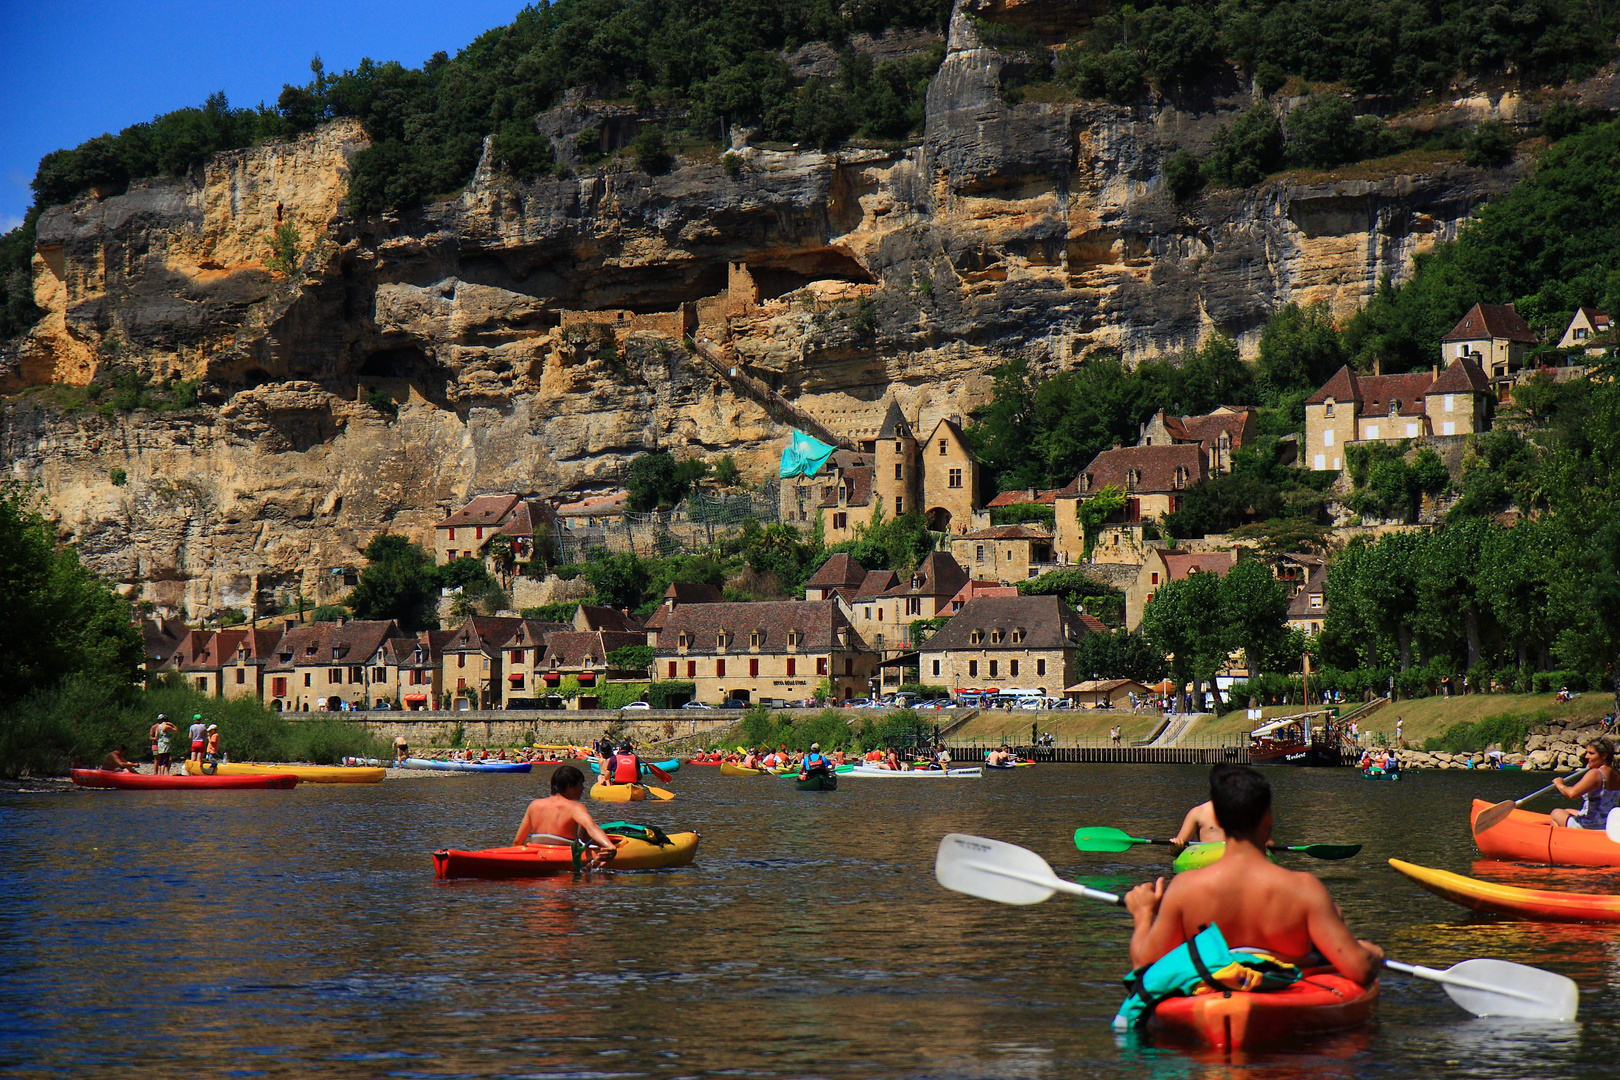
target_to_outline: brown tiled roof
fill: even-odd
[[[1189,443],[1166,446],[1124,447],[1100,452],[1085,468],[1080,475],[1063,490],[1063,494],[1087,494],[1111,485],[1132,493],[1154,493],[1184,490],[1206,475],[1206,461],[1201,447]],[[1186,481],[1179,489],[1174,480],[1178,467],[1185,469]],[[1132,470],[1138,474],[1137,482],[1129,483]]]
[[[1323,404],[1330,397],[1337,401],[1359,401],[1359,395],[1356,385],[1356,376],[1349,366],[1345,365],[1340,368],[1323,386],[1306,400],[1305,404],[1310,405]]]
[[[999,494],[987,504],[987,508],[992,509],[1003,508],[1016,505],[1053,505],[1060,489],[1018,489]]]
[[[955,538],[965,540],[1022,540],[1051,541],[1054,533],[1043,528],[1026,524],[1013,524],[989,527]]]
[[[1245,409],[1244,411],[1218,412],[1197,416],[1179,417],[1178,424],[1181,430],[1173,437],[1189,442],[1195,442],[1207,450],[1216,446],[1222,433],[1228,437],[1231,450],[1243,449],[1245,432],[1251,421],[1251,414]],[[1171,417],[1166,417],[1166,427],[1170,426]]]
[[[605,495],[590,497],[558,507],[555,513],[557,517],[590,517],[622,513],[626,508],[628,497],[628,491],[619,491]]]
[[[548,528],[557,515],[554,509],[547,503],[541,500],[519,500],[513,508],[500,529],[498,534],[515,537],[532,538],[537,528]]]
[[[1513,305],[1493,305],[1476,303],[1442,340],[1446,342],[1500,338],[1535,345],[1537,339],[1526,323],[1518,314]]]
[[[1323,595],[1327,573],[1325,566],[1318,565],[1312,569],[1303,588],[1291,599],[1288,608],[1288,616],[1295,618],[1320,617],[1325,614],[1325,606],[1313,609],[1309,607],[1309,598],[1312,594]]]
[[[899,577],[891,570],[884,569],[868,571],[854,593],[854,597],[862,597],[875,596],[893,588],[899,583]]]
[[[591,657],[593,669],[605,668],[607,655],[623,647],[647,644],[646,635],[637,633],[599,632],[583,632],[568,630],[553,633],[547,640],[545,650],[537,666],[550,668],[554,658],[558,669],[582,669],[587,656]]]
[[[144,644],[144,656],[147,662],[154,666],[161,666],[172,657],[189,631],[181,619],[142,619],[141,628]]]
[[[965,605],[968,601],[980,597],[1003,597],[1020,595],[1016,587],[1004,585],[996,581],[980,580],[969,580],[951,598],[950,603],[954,605],[960,603]]]
[[[1090,632],[1079,613],[1068,607],[1055,595],[1021,596],[1014,597],[981,597],[970,601],[957,613],[921,648],[927,652],[962,650],[1016,650],[1070,647]],[[974,644],[971,639],[974,630],[984,631],[982,640]],[[1025,635],[1015,643],[1013,631],[1021,626]],[[1000,642],[992,642],[993,630],[1003,630]]]
[[[1081,611],[1080,614],[1080,620],[1088,629],[1095,633],[1101,633],[1108,634],[1112,632],[1109,627],[1099,619],[1089,613]]]
[[[955,595],[970,579],[968,574],[950,554],[937,551],[929,554],[911,575],[883,593],[886,596],[930,596],[940,598],[948,598]]]
[[[1609,314],[1598,309],[1587,307],[1580,307],[1580,312],[1584,314],[1596,332],[1611,328],[1611,318]]]
[[[657,648],[664,654],[676,652],[680,633],[684,631],[692,638],[689,651],[700,654],[714,652],[717,634],[723,630],[731,636],[726,654],[745,658],[751,653],[750,640],[755,629],[764,632],[759,651],[763,653],[786,653],[788,631],[797,630],[802,637],[795,650],[802,653],[825,652],[836,647],[836,630],[848,627],[850,648],[868,652],[869,647],[849,623],[834,600],[821,601],[784,601],[708,604],[676,608],[659,632]]]
[[[603,606],[581,604],[577,609],[571,629],[580,630],[643,633],[646,626],[641,619],[634,615],[620,609]]]
[[[190,666],[216,668],[235,663],[238,651],[246,645],[246,660],[250,663],[262,663],[271,658],[281,635],[278,630],[243,628],[221,630],[212,635],[201,658]]]
[[[218,632],[199,628],[188,631],[172,655],[173,665],[181,670],[189,670],[207,667],[206,660],[211,643]]]
[[[1104,680],[1086,680],[1065,688],[1065,692],[1094,693],[1107,693],[1127,686],[1139,688],[1144,691],[1148,689],[1144,684],[1128,679],[1108,679]]]
[[[663,595],[665,601],[673,599],[677,604],[710,603],[723,602],[724,598],[722,589],[710,583],[677,583],[670,584]]]
[[[525,620],[513,617],[472,616],[468,618],[444,646],[440,652],[481,651],[491,656],[500,648],[501,644],[510,638]]]
[[[1394,375],[1356,375],[1343,366],[1330,380],[1305,402],[1309,405],[1323,404],[1330,396],[1338,402],[1355,402],[1369,419],[1387,412],[1387,403],[1392,399],[1400,402],[1399,415],[1418,416],[1425,413],[1424,398],[1434,380],[1433,372],[1423,371]]]
[[[830,485],[825,490],[819,507],[836,509],[840,507],[838,488],[841,484],[849,489],[848,499],[842,505],[850,507],[863,507],[870,504],[872,495],[873,469],[869,467],[852,467],[842,471],[841,482]]]
[[[1170,580],[1175,581],[1184,580],[1192,572],[1209,573],[1223,576],[1237,563],[1237,553],[1233,551],[1202,553],[1184,553],[1161,550],[1160,554],[1165,564]]]
[[[399,626],[392,620],[349,620],[343,623],[320,623],[295,627],[283,634],[276,646],[272,662],[267,667],[272,670],[286,670],[299,665],[357,665],[369,662],[388,638],[400,636]]]
[[[1470,358],[1455,358],[1426,390],[1427,395],[1488,392],[1490,383],[1480,366]]]
[[[435,528],[496,525],[503,521],[519,498],[513,494],[479,496],[438,523]]]
[[[807,588],[827,589],[859,586],[868,572],[847,551],[832,554],[806,583]]]
[[[552,634],[564,632],[573,632],[572,624],[544,620],[522,619],[506,638],[497,643],[499,649],[544,647]]]

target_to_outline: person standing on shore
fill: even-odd
[[[207,727],[203,722],[201,714],[195,714],[189,729],[190,749],[190,760],[201,765],[207,737]]]
[[[169,775],[172,765],[171,735],[179,730],[168,720],[165,714],[159,714],[157,721],[152,727],[150,732],[153,746],[154,773],[158,775]]]
[[[392,744],[395,754],[395,767],[402,767],[405,759],[408,755],[408,744],[403,734],[397,734],[393,740]]]

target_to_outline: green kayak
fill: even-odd
[[[1225,846],[1224,842],[1212,842],[1208,843],[1196,843],[1187,847],[1173,862],[1172,869],[1177,872],[1202,868],[1212,864],[1220,859],[1224,854]],[[1272,861],[1277,861],[1269,851],[1266,856]]]
[[[796,777],[794,781],[797,789],[803,791],[829,791],[836,790],[838,785],[838,778],[836,772],[819,772],[801,779]]]

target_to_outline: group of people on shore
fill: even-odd
[[[206,723],[201,714],[194,714],[193,721],[188,730],[190,743],[188,760],[195,762],[201,767],[212,765],[225,760],[220,743],[218,725]],[[173,767],[173,737],[180,730],[161,712],[149,729],[149,744],[156,775],[170,775]],[[128,745],[120,742],[113,751],[104,756],[100,768],[106,771],[139,772],[140,765],[127,759]]]

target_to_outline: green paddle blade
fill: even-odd
[[[1152,842],[1145,839],[1132,837],[1121,830],[1105,827],[1082,828],[1075,830],[1074,841],[1078,851],[1096,853],[1115,853],[1127,851],[1135,845]]]
[[[1324,860],[1340,860],[1352,858],[1361,850],[1362,844],[1309,844],[1305,845],[1288,846],[1285,850],[1293,852],[1301,852],[1311,857]]]

